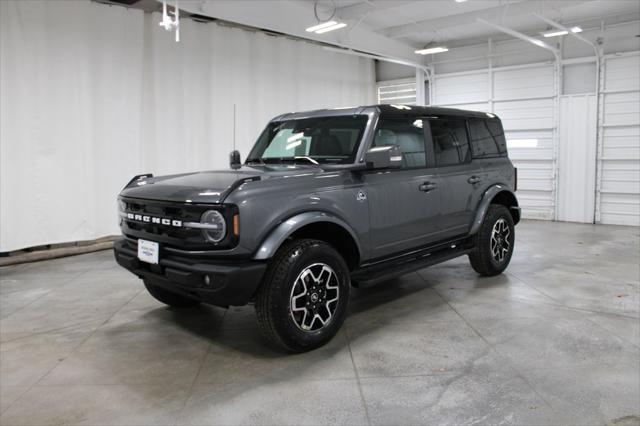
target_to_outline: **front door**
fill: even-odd
[[[433,162],[427,150],[424,135],[424,120],[415,118],[383,119],[379,121],[372,146],[398,145],[403,154],[403,163],[400,169],[365,172],[362,176],[369,203],[370,213],[370,238],[373,258],[379,258],[426,245],[440,239],[441,228],[438,223],[440,206],[440,191],[439,178],[431,166]]]

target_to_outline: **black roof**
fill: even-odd
[[[366,114],[378,110],[381,116],[388,117],[403,117],[446,116],[469,117],[478,117],[482,118],[495,117],[495,115],[484,112],[464,110],[460,109],[410,105],[390,104],[380,104],[345,108],[325,109],[321,109],[310,111],[305,111],[283,114],[271,120],[276,121],[326,116],[349,115],[353,115]]]
[[[372,107],[378,108],[382,116],[419,116],[432,115],[437,116],[441,115],[465,117],[478,117],[487,118],[487,113],[483,112],[466,110],[451,108],[446,108],[426,106],[405,105],[385,104],[378,105],[372,105]]]

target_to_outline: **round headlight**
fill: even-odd
[[[217,243],[224,239],[226,235],[226,223],[222,214],[215,210],[209,210],[204,212],[201,218],[201,224],[206,225],[202,230],[203,235],[206,240],[215,243]]]

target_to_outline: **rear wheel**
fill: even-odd
[[[506,206],[491,204],[488,210],[478,232],[474,237],[474,250],[468,255],[471,265],[475,271],[484,276],[491,276],[500,274],[505,270],[509,263],[514,249],[515,233],[515,229],[512,216]]]
[[[143,281],[146,288],[149,293],[157,300],[167,305],[174,307],[182,307],[195,306],[199,304],[200,302],[194,299],[189,298],[150,283],[148,280],[144,279]]]
[[[256,309],[259,326],[267,338],[281,348],[293,352],[302,352],[314,349],[327,343],[337,332],[344,321],[350,292],[350,279],[348,267],[339,253],[324,241],[303,239],[290,242],[281,248],[272,260],[256,298]]]

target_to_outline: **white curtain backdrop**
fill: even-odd
[[[136,10],[81,1],[4,1],[0,1],[0,252],[45,244],[92,239],[118,233],[115,200],[120,189],[135,174],[150,172],[160,174],[228,167],[228,153],[233,147],[233,108],[236,104],[236,145],[244,157],[268,119],[283,112],[328,107],[352,106],[373,103],[375,79],[372,60],[330,52],[312,44],[229,27],[183,20],[181,24],[181,43],[175,43],[172,35],[158,26],[161,17]]]

